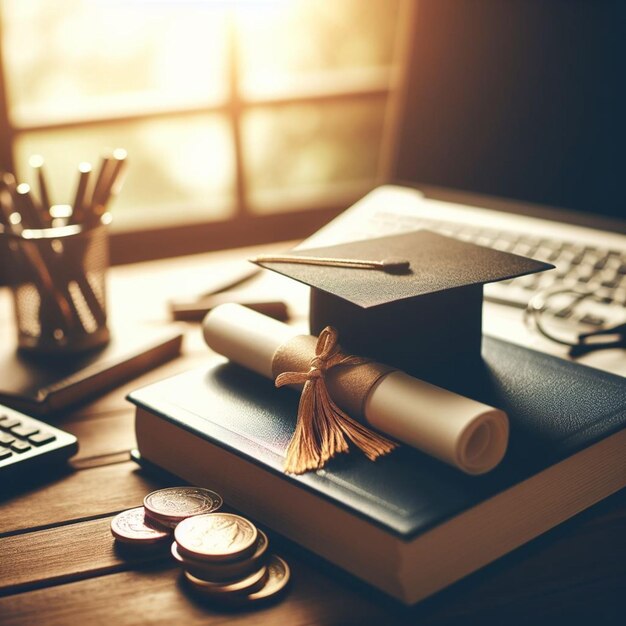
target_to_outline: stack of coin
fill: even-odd
[[[127,547],[138,548],[154,548],[161,547],[169,543],[171,535],[171,531],[164,529],[160,529],[150,524],[145,519],[143,507],[137,507],[122,512],[115,516],[111,522],[111,531],[117,542]]]
[[[275,595],[286,586],[289,576],[289,568],[283,560],[275,556],[268,556],[268,537],[248,520],[238,515],[227,513],[211,513],[191,517],[178,524],[174,532],[175,540],[172,546],[172,555],[183,566],[186,581],[195,592],[212,600],[231,603],[248,603],[268,598]]]
[[[275,596],[286,587],[291,573],[286,562],[278,556],[268,554],[269,542],[265,533],[244,517],[229,513],[218,512],[222,505],[222,498],[216,493],[207,489],[183,486],[162,489],[151,492],[144,499],[143,506],[121,512],[111,521],[111,531],[117,542],[128,548],[155,549],[170,545],[172,533],[176,539],[171,545],[171,554],[183,567],[186,581],[195,592],[214,601],[232,604],[246,604],[258,602]]]
[[[216,493],[207,489],[183,486],[162,489],[149,493],[144,499],[144,506],[126,510],[114,517],[111,523],[111,531],[116,540],[125,546],[134,548],[147,547],[154,548],[169,544],[173,528],[181,521],[191,516],[217,511],[222,506],[222,498]]]
[[[220,495],[208,489],[184,486],[160,489],[149,493],[144,499],[145,516],[148,521],[158,526],[172,529],[185,519],[194,516],[215,512],[221,508],[223,501]]]

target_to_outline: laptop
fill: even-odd
[[[484,333],[626,377],[626,348],[608,348],[573,357],[569,346],[556,340],[570,341],[582,332],[595,332],[626,321],[626,200],[622,190],[625,113],[616,94],[625,74],[624,14],[620,3],[601,0],[576,1],[514,2],[503,0],[439,0],[407,3],[404,77],[391,121],[392,155],[387,185],[380,186],[304,244],[309,247],[421,228],[553,263],[557,270],[486,286],[483,319]],[[591,293],[593,297],[578,298],[577,292]]]

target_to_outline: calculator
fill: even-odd
[[[0,483],[3,483],[5,478],[15,472],[28,473],[33,469],[65,461],[78,451],[78,443],[76,437],[68,433],[8,407],[0,404]]]

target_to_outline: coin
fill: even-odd
[[[242,604],[260,602],[275,596],[285,588],[290,578],[290,569],[288,565],[282,558],[275,555],[271,555],[266,565],[268,572],[264,585],[257,590],[244,595],[228,595],[221,598],[224,602]]]
[[[229,562],[221,562],[215,563],[182,556],[179,552],[177,543],[173,542],[171,548],[172,556],[191,574],[201,579],[215,582],[235,580],[248,575],[257,570],[263,565],[269,543],[268,539],[263,531],[258,530],[258,537],[254,554],[246,559]]]
[[[264,585],[268,575],[268,568],[264,566],[255,572],[240,580],[224,583],[220,583],[203,580],[186,571],[184,573],[187,580],[192,584],[193,588],[202,593],[213,596],[220,596],[228,594],[249,594],[261,589]]]
[[[183,486],[162,489],[151,492],[144,499],[144,508],[148,519],[162,525],[173,528],[183,520],[191,516],[209,513],[217,511],[222,505],[222,498],[216,493],[207,489]]]
[[[258,531],[252,522],[238,515],[227,513],[210,513],[188,518],[180,523],[175,530],[175,538],[180,556],[189,558],[214,562],[231,561],[247,558],[254,552],[258,536]]]
[[[123,543],[137,545],[151,545],[162,542],[169,538],[171,533],[165,530],[158,529],[151,526],[146,522],[144,514],[144,507],[137,507],[122,512],[115,516],[111,522],[111,531],[115,539]]]

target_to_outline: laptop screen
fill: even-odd
[[[624,108],[618,94],[625,88],[626,35],[624,31],[624,3],[601,0],[421,0],[415,13],[409,56],[406,91],[401,107],[393,181],[442,187],[554,206],[606,217],[626,219],[626,204],[622,188],[626,179],[626,143],[624,135]]]

